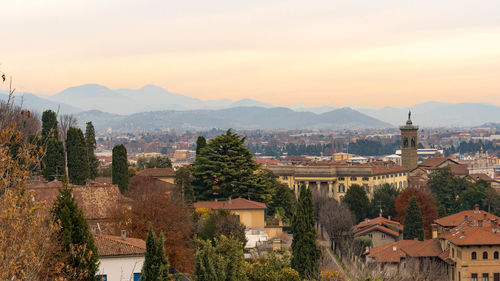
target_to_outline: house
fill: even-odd
[[[469,174],[467,177],[468,180],[475,183],[481,180],[485,181],[485,182],[489,183],[492,188],[496,189],[500,188],[500,180],[497,180],[492,178],[486,174],[482,173],[477,173],[479,174]]]
[[[145,259],[144,254],[146,250],[146,245],[144,240],[135,238],[126,237],[125,231],[122,231],[122,236],[115,236],[100,234],[93,234],[94,240],[98,251],[100,264],[99,265],[99,274],[102,281],[115,281],[128,280],[139,281],[142,267]]]
[[[418,164],[417,167],[409,172],[408,182],[408,186],[411,187],[422,188],[426,187],[428,181],[432,172],[442,168],[449,167],[451,171],[455,176],[462,177],[469,175],[469,172],[466,165],[462,164],[451,158],[447,157],[433,157],[425,160]]]
[[[353,227],[353,236],[356,237],[363,236],[367,236],[371,238],[374,247],[378,247],[384,245],[398,241],[402,239],[403,227],[399,222],[393,221],[380,216],[373,219],[366,219],[357,225]]]
[[[135,175],[142,176],[149,176],[154,178],[160,180],[173,184],[174,184],[175,178],[175,171],[171,168],[148,168],[137,172],[137,174]]]
[[[194,203],[194,207],[198,210],[208,209],[213,210],[221,210],[219,209],[229,210],[232,214],[237,216],[242,224],[246,226],[246,234],[247,242],[244,248],[255,248],[259,242],[267,242],[269,237],[266,230],[265,216],[266,204],[241,198],[232,199],[230,198],[226,201],[207,201]]]
[[[469,221],[471,220],[475,221],[484,220],[500,220],[500,218],[488,212],[479,209],[479,205],[476,205],[474,210],[467,210],[438,219],[435,220],[433,226],[433,237],[443,236],[450,230],[457,227],[465,221]]]

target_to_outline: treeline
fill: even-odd
[[[464,141],[460,142],[458,146],[453,145],[449,148],[445,149],[444,152],[446,156],[449,156],[456,153],[462,154],[469,153],[473,153],[481,151],[481,148],[484,152],[488,151],[490,153],[496,153],[500,152],[500,147],[495,146],[494,142],[488,141],[484,141],[480,140],[476,142],[472,141]]]

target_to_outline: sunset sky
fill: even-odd
[[[408,1],[402,0],[288,1],[257,0],[249,1],[197,0],[173,1],[157,0],[94,0],[18,0],[3,2],[0,7],[0,71],[12,77],[18,91],[54,94],[68,87],[94,82],[112,88],[140,88],[147,84],[155,84],[173,92],[205,100],[224,98],[236,99],[249,98],[279,105],[302,103],[317,105],[407,106],[431,100],[455,103],[462,102],[487,102],[500,105],[500,0],[431,0]]]

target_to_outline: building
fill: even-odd
[[[99,255],[99,274],[102,281],[113,281],[130,280],[139,281],[142,267],[145,259],[144,254],[146,250],[146,245],[144,240],[140,239],[126,237],[125,231],[122,231],[121,237],[101,234],[93,234],[94,239]]]
[[[454,159],[447,157],[432,157],[434,158],[429,158],[418,164],[416,168],[410,171],[408,179],[408,183],[410,187],[422,188],[426,187],[429,179],[432,172],[442,168],[449,167],[451,171],[455,176],[462,177],[466,177],[469,173],[466,165],[461,164]]]
[[[332,160],[338,162],[340,161],[344,161],[353,157],[355,157],[355,155],[347,153],[341,152],[337,153],[334,153],[332,156]]]
[[[366,219],[355,226],[352,229],[354,237],[367,236],[371,238],[374,247],[378,247],[401,240],[404,237],[402,236],[403,230],[403,226],[398,222],[380,216],[373,219]]]
[[[148,168],[137,172],[138,177],[139,176],[147,176],[173,184],[174,184],[175,178],[175,172],[173,169],[169,168]]]
[[[450,230],[457,227],[465,221],[469,221],[490,220],[500,219],[500,218],[488,212],[480,210],[478,205],[476,205],[474,210],[467,210],[438,219],[434,221],[433,230],[433,237],[443,236]]]
[[[474,157],[471,157],[460,162],[466,165],[469,171],[469,174],[485,174],[489,176],[487,177],[494,178],[495,176],[495,170],[496,158],[489,156],[488,152],[484,153],[481,148],[481,151],[476,153]]]
[[[423,149],[417,149],[417,155],[418,161],[422,161],[428,158],[437,157],[439,157],[443,155],[444,153],[444,151],[439,149],[425,148],[421,148]],[[395,151],[395,155],[401,156],[402,155],[402,151],[403,150],[399,149]]]
[[[418,126],[413,126],[411,119],[411,111],[408,115],[408,119],[405,126],[400,126],[401,136],[401,146],[402,166],[408,170],[411,170],[417,167],[418,157],[417,153],[418,137]]]
[[[348,188],[353,184],[357,184],[365,188],[366,192],[371,196],[375,190],[385,184],[389,184],[394,186],[399,189],[403,189],[407,187],[407,182],[408,170],[390,161],[375,161],[363,164],[349,163],[324,162],[310,163],[303,165],[270,166],[269,169],[279,176],[279,180],[287,184],[298,195],[299,189],[302,184],[309,188],[313,188],[339,200],[343,199]]]

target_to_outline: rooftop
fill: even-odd
[[[195,208],[199,209],[200,208],[204,208],[216,210],[219,209],[235,210],[258,209],[266,209],[266,204],[258,202],[249,200],[242,198],[237,198],[235,199],[230,199],[226,201],[204,201],[196,202],[193,204]]]
[[[93,234],[95,243],[98,251],[99,256],[131,256],[143,255],[146,250],[146,244],[144,240],[135,238],[128,238],[123,239],[119,236],[115,236],[99,234]]]
[[[175,171],[171,168],[148,168],[137,172],[137,175],[143,176],[162,177],[174,177],[175,175]]]

